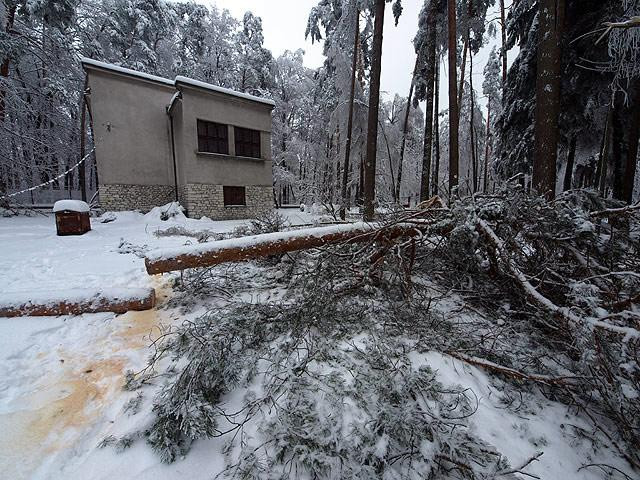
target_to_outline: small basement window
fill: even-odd
[[[224,206],[246,206],[245,186],[223,186]]]
[[[229,154],[228,131],[228,125],[201,120],[197,120],[198,146],[198,151],[201,152],[225,154]]]
[[[260,131],[238,127],[234,127],[235,143],[235,152],[237,156],[256,158],[261,158],[260,139]]]

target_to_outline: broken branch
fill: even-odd
[[[640,331],[633,328],[616,326],[605,322],[600,319],[588,318],[581,317],[572,312],[569,308],[557,306],[550,300],[538,292],[529,281],[521,270],[504,254],[505,248],[504,243],[484,220],[478,219],[477,224],[477,228],[495,250],[499,261],[504,267],[509,275],[516,279],[528,298],[541,308],[564,320],[577,325],[588,324],[594,328],[598,328],[629,337],[640,338]]]
[[[504,366],[495,363],[488,360],[476,357],[471,357],[458,352],[448,351],[446,354],[465,363],[479,367],[484,369],[503,374],[507,376],[521,380],[528,380],[549,385],[557,385],[569,383],[568,381],[576,377],[552,377],[547,375],[535,374],[529,374]]]

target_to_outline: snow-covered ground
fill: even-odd
[[[156,325],[178,323],[183,319],[170,310],[156,309],[144,312],[130,312],[124,315],[96,314],[73,316],[0,319],[0,473],[0,477],[15,480],[33,478],[157,478],[157,470],[163,471],[166,479],[188,471],[195,474],[192,463],[198,456],[170,466],[159,465],[156,457],[145,448],[127,460],[123,457],[113,458],[108,449],[96,450],[96,446],[110,431],[121,413],[122,406],[133,394],[121,391],[125,370],[143,368],[148,352],[149,336]],[[56,236],[55,221],[53,215],[0,218],[0,300],[27,293],[36,301],[41,291],[64,290],[155,287],[160,306],[171,293],[170,276],[150,277],[146,272],[141,253],[149,249],[197,243],[197,239],[189,236],[158,236],[153,233],[178,226],[192,233],[229,233],[248,221],[218,221],[189,219],[180,215],[163,222],[160,209],[145,215],[134,212],[117,213],[112,222],[102,223],[100,218],[91,218],[92,230],[83,236]],[[318,220],[319,216],[292,209],[280,211],[292,225],[309,224]],[[207,477],[211,469],[203,467],[201,479]]]
[[[125,404],[136,397],[136,393],[123,390],[124,375],[127,370],[139,371],[145,366],[150,338],[158,335],[160,325],[179,325],[186,318],[179,310],[165,307],[172,295],[171,280],[176,274],[152,277],[146,274],[141,253],[151,248],[174,247],[197,242],[192,236],[158,236],[153,233],[172,227],[182,227],[190,232],[227,233],[247,222],[185,219],[182,215],[162,222],[159,210],[146,215],[130,212],[117,214],[109,224],[92,218],[92,231],[81,237],[56,237],[53,217],[48,216],[0,218],[0,272],[0,295],[29,291],[36,300],[39,290],[123,287],[155,287],[158,297],[158,307],[151,311],[122,314],[90,314],[75,316],[0,319],[0,477],[10,479],[170,479],[187,477],[193,480],[211,478],[223,468],[222,439],[198,440],[187,456],[169,465],[161,463],[145,442],[140,441],[122,452],[112,448],[99,448],[97,444],[110,435],[119,436],[143,426],[149,416],[125,414]],[[596,453],[587,441],[574,435],[567,425],[590,428],[565,407],[538,396],[520,411],[505,408],[496,379],[477,369],[438,353],[413,356],[416,366],[427,364],[438,373],[438,380],[445,385],[460,385],[471,389],[480,403],[471,420],[475,434],[505,454],[512,466],[518,466],[538,452],[545,452],[539,460],[526,467],[525,471],[542,479],[589,479],[604,478],[597,469],[579,469],[584,463],[605,463],[625,468],[624,464],[605,446]],[[318,216],[285,209],[283,213],[293,224],[313,223]],[[515,478],[532,478],[519,474]]]
[[[117,221],[102,224],[99,218],[91,218],[92,230],[85,235],[57,237],[53,215],[44,216],[0,218],[0,244],[2,248],[0,259],[0,290],[5,296],[8,292],[86,288],[125,287],[143,287],[152,286],[152,278],[147,275],[143,260],[134,254],[134,250],[141,253],[155,248],[182,246],[188,243],[197,243],[197,238],[181,236],[157,236],[153,233],[175,227],[181,227],[190,232],[228,233],[248,222],[239,220],[227,221],[196,220],[180,216],[164,221],[160,220],[161,208],[144,215],[133,212],[122,212],[117,214]],[[293,209],[284,209],[279,212],[293,225],[308,224],[318,220],[320,216]]]

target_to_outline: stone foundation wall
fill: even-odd
[[[269,211],[273,208],[273,195],[271,186],[245,186],[245,192],[246,206],[224,206],[223,186],[207,184],[187,184],[179,187],[178,192],[178,197],[181,204],[187,211],[188,217],[197,218],[205,216],[215,220],[227,220],[252,218]],[[138,185],[104,184],[99,187],[101,208],[106,211],[139,210],[146,213],[154,207],[164,205],[175,200],[174,186],[152,185]]]
[[[180,188],[179,197],[182,204],[187,210],[189,217],[196,218],[206,216],[214,220],[227,220],[253,218],[273,209],[273,195],[271,186],[245,186],[245,192],[246,206],[224,206],[223,185],[201,184],[187,184]]]
[[[101,184],[99,187],[100,203],[103,210],[108,211],[139,210],[146,213],[154,207],[164,205],[175,200],[175,191],[173,186],[157,185],[135,185],[113,184]]]

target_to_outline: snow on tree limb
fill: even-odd
[[[634,16],[625,21],[619,22],[604,22],[603,25],[607,27],[614,28],[627,28],[640,27],[640,16]]]
[[[592,211],[590,215],[595,218],[602,217],[607,217],[619,215],[627,215],[632,213],[635,211],[640,211],[640,202],[638,202],[633,205],[631,205],[619,208],[607,209],[593,212]]]
[[[495,248],[498,259],[506,269],[509,275],[516,279],[528,298],[541,308],[575,325],[589,325],[594,328],[602,329],[606,331],[623,335],[627,338],[640,338],[640,331],[629,327],[622,327],[610,324],[601,319],[581,317],[572,312],[570,308],[558,306],[549,299],[538,292],[529,281],[522,271],[504,254],[505,248],[504,242],[500,239],[489,225],[483,219],[478,219],[476,224],[479,231],[491,245]]]
[[[528,380],[549,385],[557,385],[569,383],[573,377],[555,377],[547,375],[533,374],[528,374],[512,368],[497,364],[488,360],[476,357],[472,357],[459,352],[448,351],[448,355],[461,361],[490,371],[497,372],[516,379],[523,380]]]

